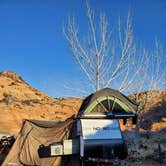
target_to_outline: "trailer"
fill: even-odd
[[[90,102],[93,103],[89,105],[88,100],[89,100],[89,96],[85,99],[80,109],[78,114],[74,117],[73,116],[74,122],[73,129],[75,131],[71,139],[64,140],[60,142],[52,142],[49,146],[41,145],[39,146],[38,153],[40,158],[47,158],[51,157],[64,156],[66,158],[73,155],[75,159],[79,160],[79,166],[94,166],[98,165],[104,166],[117,165],[117,166],[121,165],[121,161],[126,159],[128,154],[128,150],[126,142],[123,137],[122,130],[121,132],[119,121],[122,118],[124,126],[127,119],[131,119],[132,123],[135,124],[137,123],[137,115],[129,109],[136,108],[134,103],[126,97],[122,95],[118,92],[119,98],[118,98],[116,93],[116,98],[112,96],[107,96],[110,95],[110,90],[106,89],[101,92],[104,93],[108,93],[107,95],[102,97],[98,94],[95,98],[95,104],[91,95],[90,97]],[[81,110],[84,108],[84,111]]]

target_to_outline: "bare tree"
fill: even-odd
[[[89,6],[88,2],[86,1],[87,16],[88,22],[88,33],[85,37],[80,37],[79,31],[77,26],[73,17],[68,17],[68,23],[67,28],[64,28],[63,31],[66,38],[69,43],[71,51],[72,51],[74,58],[86,76],[90,84],[91,88],[95,91],[100,89],[106,87],[110,86],[113,81],[114,80],[120,77],[122,77],[127,69],[129,61],[131,60],[135,53],[135,45],[133,39],[133,34],[130,15],[129,13],[126,22],[125,28],[122,28],[121,21],[119,17],[117,32],[112,31],[114,30],[109,25],[105,14],[101,13],[97,23],[96,22],[94,12]]]
[[[84,36],[80,34],[79,29],[75,22],[74,17],[69,17],[67,25],[63,30],[65,36],[70,46],[74,58],[86,76],[93,91],[99,90],[99,89],[110,86],[115,88],[114,83],[116,83],[116,89],[129,94],[134,93],[135,95],[135,100],[139,103],[139,107],[138,112],[142,113],[144,109],[146,104],[150,98],[152,90],[161,87],[161,84],[165,82],[164,77],[166,73],[162,68],[162,61],[165,59],[160,46],[159,42],[156,42],[156,46],[155,50],[150,51],[144,48],[145,47],[140,47],[135,43],[132,25],[131,15],[129,13],[124,24],[119,17],[116,28],[111,27],[105,14],[102,12],[97,20],[95,16],[93,11],[90,7],[87,0],[86,2],[86,6],[88,25],[88,33]],[[141,92],[147,90],[147,94],[143,105],[140,101],[140,96]]]
[[[160,43],[156,40],[155,43],[155,49],[150,51],[148,51],[144,49],[142,50],[140,55],[137,55],[136,59],[132,62],[134,62],[135,69],[131,69],[136,73],[131,76],[127,73],[131,73],[127,71],[126,79],[126,83],[121,85],[124,86],[125,90],[128,89],[128,92],[130,92],[131,96],[138,104],[138,108],[137,112],[138,116],[138,121],[136,129],[137,133],[138,134],[139,134],[140,124],[141,126],[143,114],[145,113],[149,102],[154,96],[153,95],[153,91],[158,90],[163,86],[166,84],[165,75],[166,77],[166,69],[165,64],[164,66],[166,60]],[[134,79],[134,81],[130,81]]]

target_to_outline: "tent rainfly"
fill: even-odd
[[[90,95],[85,98],[78,112],[78,115],[76,116],[82,116],[89,113],[98,112],[103,112],[122,113],[135,113],[138,105],[133,101],[121,93],[119,91],[108,88],[104,88],[104,89],[97,91],[97,92]]]

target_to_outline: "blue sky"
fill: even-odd
[[[65,23],[69,15],[74,15],[81,28],[79,28],[85,32],[86,26],[85,4],[83,0],[11,0],[0,0],[0,71],[6,70],[10,70],[17,73],[32,86],[41,90],[48,94],[48,95],[58,97],[66,93],[62,86],[66,81],[73,86],[78,86],[81,81],[82,74],[73,59],[66,40],[62,32],[62,27]],[[154,40],[156,36],[159,39],[165,49],[166,45],[166,0],[90,0],[90,5],[96,12],[103,11],[107,14],[112,22],[116,22],[116,20],[119,15],[123,18],[127,15],[129,8],[132,14],[134,31],[137,41],[144,44],[147,47],[151,49],[154,45]]]

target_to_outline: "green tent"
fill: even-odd
[[[93,93],[85,98],[78,112],[78,116],[82,116],[82,115],[95,112],[95,113],[99,112],[103,112],[122,113],[128,113],[132,112],[135,113],[138,105],[133,101],[121,93],[119,91],[108,88],[104,88],[104,89],[98,91],[94,93]]]

